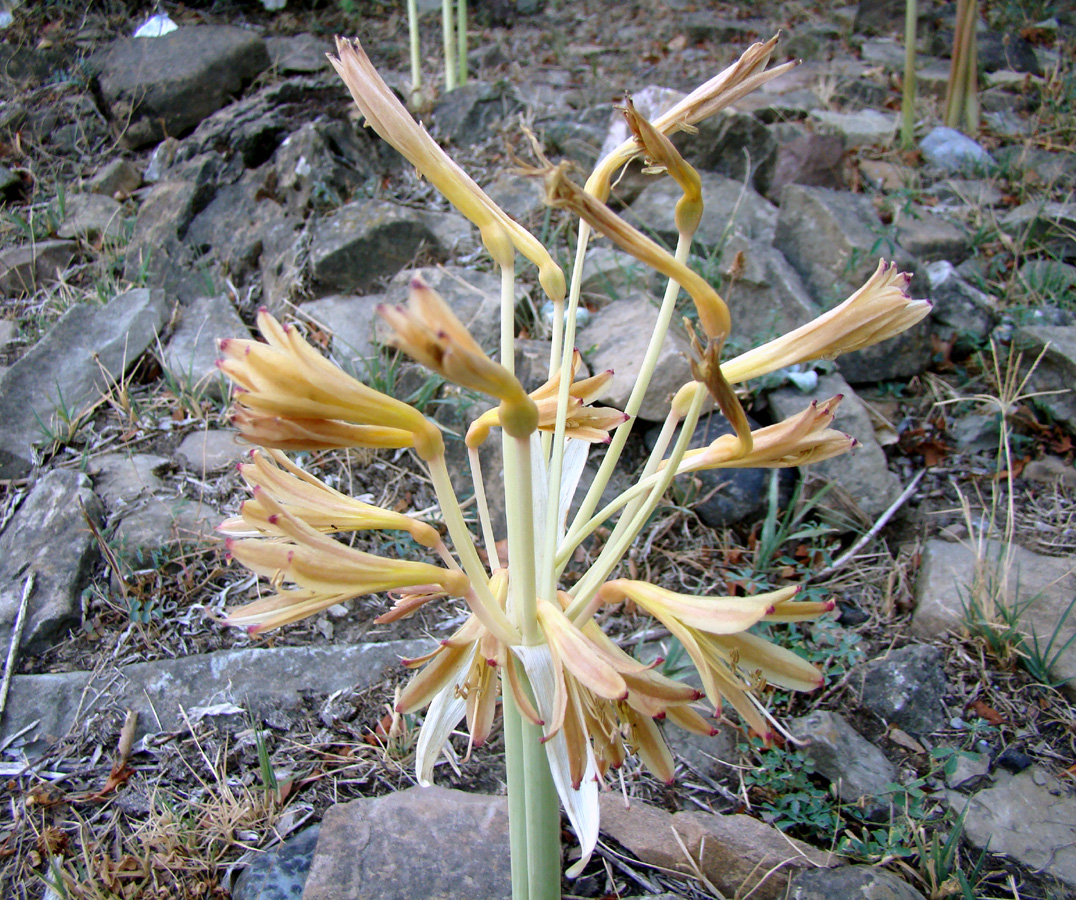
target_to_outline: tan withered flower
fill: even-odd
[[[693,300],[702,329],[708,337],[723,340],[731,331],[731,322],[727,306],[718,293],[700,275],[681,263],[671,254],[571,180],[567,173],[570,164],[563,163],[546,168],[527,170],[531,173],[544,177],[547,204],[555,208],[570,210],[637,259],[680,284]]]
[[[424,584],[437,584],[449,595],[462,596],[469,592],[470,583],[464,573],[421,562],[384,558],[351,548],[308,525],[264,493],[258,499],[268,514],[268,523],[278,530],[280,538],[227,538],[226,545],[230,556],[278,586],[285,581],[297,585],[294,589],[278,589],[275,594],[231,611],[225,620],[229,624],[247,627],[251,633],[259,633],[312,615],[335,604],[364,595]]]
[[[227,520],[217,528],[222,532],[237,538],[262,534],[283,535],[279,524],[273,520],[273,510],[280,506],[312,528],[325,533],[379,529],[407,531],[417,543],[430,548],[437,547],[441,542],[440,535],[433,527],[403,514],[359,501],[334,489],[292,462],[281,452],[274,450],[253,450],[250,462],[239,465],[239,472],[255,496],[242,504],[241,515]],[[265,494],[272,498],[267,504]]]
[[[611,430],[626,422],[628,418],[622,411],[607,407],[593,407],[589,405],[603,392],[613,377],[612,369],[587,378],[575,381],[570,384],[565,433],[567,437],[592,443],[609,443]],[[529,395],[538,409],[538,429],[545,431],[555,430],[560,374],[559,368],[551,378]],[[479,446],[488,438],[491,428],[500,426],[499,411],[492,408],[474,420],[468,428],[466,439],[467,447],[474,448]],[[574,378],[582,362],[581,354],[576,350],[573,355],[571,373]]]
[[[352,378],[312,348],[292,326],[282,325],[264,309],[258,312],[257,323],[266,343],[245,339],[224,339],[218,344],[223,357],[217,365],[236,385],[235,400],[238,409],[233,421],[247,439],[278,449],[319,449],[346,446],[413,447],[425,460],[443,454],[443,441],[437,427],[411,406],[373,389]]]
[[[498,398],[501,402],[500,417],[509,433],[517,437],[525,437],[537,427],[538,411],[518,380],[507,369],[489,359],[479,345],[441,297],[418,276],[411,280],[407,307],[380,305],[377,311],[393,330],[389,343],[447,379],[467,388]]]
[[[752,432],[752,449],[744,455],[736,435],[721,435],[704,448],[687,451],[677,470],[678,474],[717,468],[762,468],[795,467],[824,460],[852,450],[856,444],[855,439],[844,433],[828,427],[833,420],[833,414],[843,395],[838,395],[821,403],[814,401],[801,413]]]
[[[441,194],[478,227],[484,243],[495,260],[502,266],[510,265],[513,247],[538,267],[540,283],[549,297],[557,301],[564,299],[566,290],[563,272],[538,240],[501,210],[412,117],[380,76],[357,40],[349,41],[338,37],[336,42],[338,57],[327,57],[346,85],[368,125],[407,159]]]
[[[896,265],[880,260],[877,269],[868,281],[844,302],[808,323],[778,338],[724,363],[721,368],[726,379],[731,383],[738,383],[791,365],[823,358],[832,359],[842,353],[863,349],[899,334],[917,323],[929,313],[931,308],[929,301],[911,299],[906,292],[911,276],[898,270]]]

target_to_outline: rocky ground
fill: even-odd
[[[984,3],[980,41],[983,123],[975,142],[937,129],[947,79],[953,5],[921,1],[916,149],[897,151],[903,12],[887,4],[636,2],[525,3],[479,6],[471,29],[470,84],[439,96],[439,20],[423,19],[427,125],[496,200],[569,259],[573,224],[543,207],[537,186],[509,172],[530,151],[521,126],[537,134],[547,154],[591,166],[621,123],[611,107],[627,92],[651,115],[780,28],[779,59],[802,58],[802,65],[684,140],[684,153],[701,170],[707,211],[691,263],[728,297],[742,348],[803,322],[847,295],[885,255],[914,273],[913,293],[934,301],[932,317],[896,342],[752,385],[749,413],[763,425],[802,408],[807,398],[846,394],[836,424],[862,441],[854,455],[776,479],[758,469],[678,484],[625,564],[661,585],[702,592],[754,591],[759,584],[804,583],[811,597],[837,600],[839,616],[786,630],[784,640],[826,670],[827,686],[809,697],[771,693],[770,706],[799,740],[763,749],[729,719],[713,740],[668,731],[681,766],[676,786],[659,785],[630,763],[622,787],[637,800],[629,815],[618,790],[603,798],[603,845],[567,896],[951,897],[1076,898],[1075,535],[1076,323],[1076,23],[1061,3]],[[381,897],[506,896],[503,780],[499,741],[437,771],[444,790],[412,791],[415,721],[391,715],[399,657],[421,654],[454,623],[428,608],[394,627],[370,623],[388,600],[342,607],[257,640],[218,624],[220,612],[255,595],[255,578],[226,562],[211,529],[244,498],[214,339],[248,334],[259,305],[295,321],[318,346],[375,386],[409,398],[457,434],[479,410],[475,398],[451,390],[381,348],[372,308],[405,297],[408,272],[420,267],[487,346],[495,346],[497,282],[471,228],[367,130],[323,58],[334,33],[358,33],[393,85],[407,91],[405,22],[397,5],[289,3],[282,12],[229,1],[165,9],[181,28],[164,38],[130,38],[149,8],[60,2],[17,7],[0,44],[0,646],[8,660],[1,734],[0,894],[20,898],[246,897]],[[605,403],[623,404],[656,313],[650,297],[662,288],[628,257],[597,241],[583,273],[587,320],[578,343],[591,369],[617,368]],[[304,464],[356,497],[421,514],[433,510],[433,490],[408,454],[308,454]],[[675,234],[669,184],[630,169],[611,202],[663,241]],[[641,459],[667,393],[688,378],[686,335],[675,332],[635,431],[624,474]],[[624,644],[679,666],[677,647],[642,614],[625,609],[605,624]],[[520,302],[521,370],[542,381],[545,323],[533,285]]]

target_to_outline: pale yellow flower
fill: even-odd
[[[896,265],[880,260],[877,269],[868,281],[844,302],[801,327],[724,363],[720,369],[729,383],[738,383],[795,364],[823,358],[832,359],[842,353],[863,349],[897,335],[917,323],[929,313],[931,308],[929,301],[911,299],[906,292],[911,276],[898,270]]]
[[[217,365],[236,385],[235,400],[238,409],[233,421],[248,440],[281,449],[309,449],[346,446],[399,447],[413,446],[424,460],[443,454],[443,441],[437,427],[409,405],[377,391],[352,378],[310,346],[293,326],[283,326],[263,308],[256,319],[266,343],[245,339],[223,339],[219,345],[223,357]]]

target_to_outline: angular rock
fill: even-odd
[[[83,518],[83,510],[98,528],[102,524],[103,511],[85,475],[68,470],[53,470],[39,479],[0,535],[0,648],[5,658],[27,579],[32,573],[34,581],[28,600],[19,650],[22,656],[40,654],[68,629],[78,624],[81,613],[81,593],[99,556],[98,544]],[[6,714],[9,722],[13,713],[10,702]]]
[[[725,18],[714,16],[710,11],[686,14],[680,21],[680,27],[692,43],[710,41],[723,44],[757,40],[771,34],[775,29],[766,20],[758,18]]]
[[[765,900],[784,898],[791,876],[799,869],[837,864],[836,858],[786,837],[775,828],[746,815],[715,815],[699,812],[668,813],[633,798],[629,810],[623,798],[613,793],[603,793],[600,798],[602,832],[617,841],[643,862],[691,875],[697,866],[714,886],[725,895],[746,894]],[[685,859],[684,847],[692,858]]]
[[[77,242],[66,240],[46,240],[23,246],[10,247],[0,251],[0,291],[7,295],[31,294],[41,287],[54,283],[60,273],[71,264],[78,250]]]
[[[686,96],[682,91],[651,84],[632,94],[632,102],[639,114],[651,122],[663,114]],[[619,112],[610,113],[606,111],[604,115],[608,124],[608,129],[600,149],[600,157],[604,157],[632,136],[625,117]]]
[[[282,74],[298,73],[303,74],[324,73],[329,65],[325,54],[334,50],[331,42],[306,32],[295,35],[283,36],[268,36],[265,41],[272,67]]]
[[[251,449],[250,445],[238,442],[235,431],[210,428],[193,432],[187,435],[176,449],[176,456],[185,470],[201,477],[230,469],[248,458]]]
[[[657,322],[658,308],[647,295],[616,301],[599,311],[581,332],[577,342],[591,370],[597,372],[613,368],[614,376],[597,402],[623,410],[637,378],[648,344]],[[690,352],[690,345],[680,325],[674,321],[660,352],[653,378],[638,412],[640,418],[662,422],[668,414],[671,396],[692,377],[687,359]]]
[[[778,210],[754,190],[734,180],[713,172],[700,172],[705,213],[694,237],[694,246],[702,250],[714,248],[720,244],[727,229],[751,239],[771,241],[778,218]],[[675,247],[678,235],[674,221],[674,207],[683,192],[671,178],[663,178],[645,188],[626,213],[626,219],[646,232],[654,232],[670,247]]]
[[[944,172],[953,174],[994,165],[990,155],[980,144],[956,130],[948,127],[937,126],[921,140],[920,146],[924,159],[931,165]]]
[[[895,71],[903,71],[905,58],[905,51],[903,43],[891,38],[864,39],[860,47],[860,58],[873,66],[882,66]]]
[[[856,11],[854,26],[856,32],[866,34],[886,34],[902,26],[904,19],[904,7],[899,0],[859,0]]]
[[[971,845],[977,848],[989,847],[990,853],[1004,853],[1024,865],[1057,878],[1071,888],[1076,887],[1076,798],[1069,787],[1036,767],[1014,775],[999,773],[997,786],[976,793],[970,800],[957,795],[950,798],[958,815],[965,807],[964,834]]]
[[[861,350],[840,355],[837,359],[837,367],[842,376],[850,383],[861,384],[908,379],[920,374],[928,369],[932,361],[933,351],[932,337],[933,321],[928,317],[895,337]]]
[[[453,900],[470,897],[486,900],[508,900],[512,896],[509,847],[507,798],[478,795],[436,787],[414,787],[378,798],[364,798],[331,807],[324,818],[303,896],[304,900],[337,900],[342,897],[361,897],[365,900]]]
[[[170,459],[154,454],[140,454],[108,453],[92,459],[87,471],[93,478],[95,492],[111,511],[115,512],[135,502],[140,498],[164,490],[164,482],[158,475],[170,466]]]
[[[331,355],[344,368],[361,379],[365,376],[367,367],[379,354],[379,345],[375,335],[378,319],[376,308],[387,301],[384,293],[360,296],[352,295],[332,295],[302,304],[300,312],[331,337]]]
[[[199,298],[192,304],[181,309],[178,323],[163,352],[161,363],[175,381],[180,391],[198,396],[202,392],[215,399],[221,399],[228,393],[227,385],[215,363],[220,356],[218,341],[227,338],[249,338],[249,330],[236,311],[227,295]]]
[[[135,148],[158,141],[165,136],[181,134],[224,105],[270,63],[264,41],[252,31],[233,26],[206,25],[180,28],[159,38],[121,38],[91,57],[89,66],[96,76],[113,120],[126,126],[123,137],[128,146]]]
[[[911,625],[912,634],[924,639],[936,637],[942,633],[963,631],[967,621],[965,610],[979,607],[978,615],[989,614],[995,603],[1005,603],[1018,612],[1017,620],[1023,633],[1036,636],[1042,647],[1056,631],[1053,648],[1058,652],[1076,631],[1076,617],[1070,614],[1065,622],[1061,622],[1076,593],[1076,571],[1070,559],[1044,556],[1016,545],[1008,546],[998,541],[986,541],[977,552],[965,544],[931,539],[924,545],[916,587],[916,606]],[[1076,647],[1076,642],[1058,655],[1050,670],[1052,679],[1067,683],[1070,692],[1076,689]]]
[[[774,165],[774,169],[766,195],[771,200],[779,199],[782,189],[788,184],[797,184],[835,189],[843,189],[847,183],[844,174],[844,161],[845,147],[843,138],[838,135],[812,133],[799,134],[778,144]]]
[[[434,231],[434,218],[440,214],[422,212],[387,201],[372,199],[349,203],[315,224],[310,247],[310,261],[314,280],[328,291],[345,291],[366,292],[380,279],[394,275],[408,264],[420,250],[443,260],[451,248],[442,245]]]
[[[429,651],[429,640],[408,640],[354,645],[312,646],[288,648],[245,648],[135,664],[100,672],[79,671],[36,675],[21,675],[13,678],[2,733],[12,735],[36,720],[41,722],[27,735],[27,740],[64,736],[74,724],[81,705],[80,720],[118,710],[121,722],[125,707],[139,712],[139,734],[158,729],[168,731],[186,728],[183,710],[224,702],[239,704],[256,719],[273,710],[300,708],[304,694],[364,689],[380,679],[403,658]]]
[[[57,230],[57,235],[61,238],[77,238],[92,242],[102,238],[115,242],[124,238],[125,224],[122,205],[110,197],[95,193],[69,195],[66,200],[64,221]]]
[[[862,736],[840,715],[829,711],[818,710],[790,722],[794,735],[809,740],[804,752],[817,771],[835,785],[842,801],[855,804],[862,797],[869,797],[868,806],[876,803],[875,797],[897,780],[897,770],[881,751]]]
[[[218,511],[208,504],[183,497],[169,496],[166,491],[164,495],[148,496],[127,504],[118,514],[118,521],[112,530],[110,541],[117,559],[135,569],[158,568],[166,561],[175,557],[185,545],[197,544],[203,546],[208,542],[221,539],[215,530],[223,517]]]
[[[866,519],[873,520],[888,508],[900,493],[900,480],[888,468],[884,451],[875,436],[871,416],[866,406],[839,374],[820,376],[816,389],[806,394],[790,387],[770,393],[769,399],[775,418],[782,419],[802,412],[812,399],[825,400],[837,394],[843,394],[843,399],[836,411],[834,427],[855,437],[859,443],[850,453],[809,466],[804,471],[812,476],[835,483],[860,509]],[[821,503],[824,508],[831,504],[823,497]]]
[[[470,81],[444,94],[435,106],[431,116],[438,136],[461,147],[471,146],[489,138],[495,126],[506,121],[524,107],[508,82],[489,83],[478,81]]]
[[[883,235],[881,223],[869,200],[865,196],[823,188],[794,184],[786,186],[781,194],[779,215],[773,244],[800,274],[810,294],[822,308],[827,309],[842,301],[865,282],[875,269],[882,252],[878,241]]]
[[[716,172],[742,184],[746,181],[761,194],[769,193],[777,157],[777,143],[772,133],[755,116],[737,112],[727,112],[700,122],[698,135],[686,135],[680,140],[685,158],[698,169]]]
[[[698,734],[674,727],[664,729],[664,736],[669,747],[676,758],[704,775],[712,775],[720,763],[737,759],[736,750],[738,735],[731,726],[714,725],[718,728],[717,734],[712,736]]]
[[[1071,431],[1076,432],[1076,392],[1073,388],[1076,383],[1076,326],[1024,326],[1016,329],[1013,336],[1014,345],[1022,352],[1025,368],[1037,359],[1039,361],[1027,384],[1027,390],[1031,392],[1060,392],[1043,394],[1034,398],[1032,402],[1048,412],[1052,418],[1062,423]]]
[[[301,900],[320,831],[320,824],[316,824],[288,837],[272,850],[257,855],[236,881],[231,894],[232,900]]]
[[[1012,71],[1039,76],[1043,74],[1033,45],[1020,34],[1008,32],[985,31],[977,36],[978,63],[983,71],[990,72],[1001,70]]]
[[[140,187],[142,183],[142,176],[138,169],[129,160],[118,158],[102,166],[86,183],[86,189],[94,193],[114,198],[127,196]]]
[[[862,704],[888,723],[917,734],[928,734],[944,726],[948,719],[943,700],[949,688],[944,672],[944,653],[938,647],[922,644],[912,644],[889,652],[885,657],[866,662],[860,669],[862,676]]]
[[[42,437],[41,423],[50,428],[55,426],[59,409],[65,409],[76,416],[112,387],[154,342],[158,331],[167,319],[168,311],[163,292],[135,288],[118,296],[102,307],[79,305],[71,308],[35,346],[0,377],[0,478],[20,477],[31,469],[33,444]]]
[[[891,114],[884,114],[871,109],[843,113],[817,109],[809,112],[809,118],[823,132],[839,134],[847,147],[854,148],[869,146],[889,146],[892,142],[896,131],[898,116]]]
[[[895,222],[898,244],[912,256],[923,262],[933,262],[943,260],[958,264],[968,255],[969,237],[963,229],[923,208],[913,207],[898,214]]]
[[[503,210],[515,220],[525,223],[533,219],[547,208],[544,202],[544,189],[538,180],[506,172],[500,174],[489,184],[483,188],[486,194]]]
[[[725,296],[732,318],[734,340],[750,346],[754,346],[809,322],[822,312],[811,298],[798,274],[781,253],[765,241],[747,239],[739,235],[732,235],[723,250],[718,271],[726,278]]]
[[[944,260],[926,266],[925,273],[930,286],[929,297],[932,302],[931,315],[935,323],[934,331],[940,339],[950,341],[962,339],[980,343],[987,338],[997,323],[999,316],[995,299],[973,287],[958,276],[952,264]]]
[[[1022,285],[1043,301],[1057,303],[1076,290],[1076,266],[1056,260],[1028,260],[1019,267],[1018,276]]]
[[[994,207],[1000,205],[1003,200],[1002,191],[988,181],[959,178],[948,178],[933,185],[927,190],[942,202],[961,204],[979,208],[984,207]]]
[[[793,878],[789,900],[842,900],[846,898],[858,900],[924,900],[924,895],[890,871],[876,866],[856,865],[837,868],[808,869],[796,874]]]

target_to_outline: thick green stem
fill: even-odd
[[[914,128],[915,124],[916,74],[915,72],[917,16],[917,0],[906,0],[905,35],[905,60],[902,105],[902,120],[901,143],[902,149],[909,150],[915,146]]]
[[[507,683],[507,676],[501,676],[502,705],[509,811],[509,828],[511,863],[512,900],[529,900],[529,873],[527,847],[527,819],[526,810],[527,776],[525,765],[523,743],[523,719]],[[507,665],[518,665],[513,658],[508,658]]]
[[[466,84],[468,79],[468,62],[467,58],[468,48],[467,22],[468,18],[467,0],[459,0],[458,9],[457,31],[458,43],[458,83],[462,85]]]
[[[407,0],[407,7],[410,47],[410,55],[412,104],[416,104],[421,94],[422,84],[420,44],[420,29],[417,5],[417,0]]]
[[[455,38],[453,20],[453,0],[442,0],[442,29],[445,77],[445,88],[446,92],[456,89]]]
[[[611,477],[632,429],[634,421],[650,383],[675,309],[675,301],[681,286],[671,279],[666,288],[656,324],[637,379],[624,410],[630,418],[616,430],[608,447],[601,465],[572,523],[572,531],[577,523],[585,522],[590,519]],[[675,253],[676,260],[686,264],[691,241],[680,236]]]
[[[535,551],[530,438],[513,438],[502,430],[504,463],[506,515],[508,523],[508,557],[510,573],[509,590],[511,619],[521,633],[524,645],[533,645],[541,642],[541,633],[537,620],[537,591],[535,565]]]
[[[522,726],[522,737],[526,778],[526,831],[529,883],[529,900],[560,900],[561,855],[559,798],[552,777],[545,748],[541,742],[542,729],[523,719]]]

